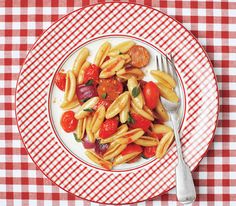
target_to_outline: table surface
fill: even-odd
[[[106,2],[102,0],[89,0],[72,2],[68,0],[61,1],[57,0],[50,1],[46,0],[41,1],[33,0],[26,1],[8,0],[0,0],[0,83],[1,87],[0,94],[0,205],[31,205],[71,205],[100,205],[93,203],[87,202],[67,193],[59,188],[46,178],[34,164],[28,155],[23,145],[16,125],[15,114],[15,95],[16,81],[22,64],[27,53],[33,44],[45,29],[64,15],[83,6],[97,3]],[[218,206],[223,205],[236,205],[236,83],[236,1],[180,1],[164,0],[160,1],[140,0],[130,0],[129,3],[138,3],[156,8],[175,18],[191,31],[204,47],[212,61],[217,78],[220,92],[220,111],[218,125],[213,143],[211,144],[207,155],[193,173],[197,194],[196,202],[192,205],[214,205]],[[132,205],[180,205],[176,202],[175,188],[167,193],[152,200]]]

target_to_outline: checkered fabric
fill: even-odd
[[[0,82],[1,86],[0,95],[0,162],[0,205],[73,205],[98,205],[98,204],[87,202],[67,193],[60,189],[44,176],[37,168],[29,157],[22,143],[17,129],[15,117],[15,94],[16,82],[21,66],[28,51],[36,40],[42,33],[47,28],[54,22],[64,15],[80,7],[96,3],[106,2],[104,1],[89,0],[73,2],[68,0],[64,1],[55,0],[51,2],[47,1],[25,0],[26,1],[0,0],[0,31],[1,35],[0,48]],[[234,142],[236,133],[236,105],[236,68],[236,2],[230,1],[170,1],[130,0],[129,2],[141,4],[157,8],[175,18],[194,34],[207,51],[212,62],[217,76],[220,93],[220,112],[218,126],[214,140],[210,147],[206,157],[201,162],[199,166],[193,173],[195,183],[198,196],[194,205],[236,205],[236,143]],[[175,194],[175,188],[167,193],[152,200],[132,205],[178,205]]]

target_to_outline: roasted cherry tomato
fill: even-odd
[[[103,99],[99,99],[98,103],[92,108],[95,110],[97,110],[101,104],[102,105],[106,108],[104,109],[109,109],[107,108],[111,105],[111,101]]]
[[[159,90],[155,83],[153,83],[152,81],[145,84],[143,91],[143,93],[145,100],[146,105],[151,109],[154,109],[156,107],[159,97]]]
[[[122,154],[123,156],[127,154],[134,153],[132,152],[137,152],[141,153],[143,150],[141,146],[134,143],[130,143],[132,144],[128,144],[126,148],[121,152],[121,156]]]
[[[115,118],[111,118],[113,119],[109,119],[105,120],[101,126],[99,133],[99,137],[103,139],[107,138],[114,134],[117,130],[118,126],[118,120]]]
[[[130,125],[129,126],[134,129],[136,128],[140,128],[144,130],[145,131],[147,131],[151,124],[151,121],[145,118],[138,114],[134,113],[132,113],[131,116],[133,120],[133,122],[128,124]]]
[[[99,85],[97,89],[99,97],[110,101],[114,101],[123,91],[123,86],[121,82],[116,79],[112,78],[107,78],[109,79],[102,79],[99,81]]]
[[[149,147],[144,147],[143,154],[145,158],[150,158],[154,156],[155,156],[156,152],[156,150],[157,146],[147,146]]]
[[[66,79],[66,74],[61,72],[58,72],[55,77],[55,83],[56,85],[60,90],[65,91]]]
[[[63,131],[70,132],[71,132],[75,130],[77,126],[78,121],[79,120],[75,119],[74,114],[76,114],[72,111],[67,111],[63,113],[61,119],[61,123],[60,121],[62,128],[65,130]]]
[[[85,68],[84,79],[84,83],[86,83],[90,80],[93,80],[93,84],[96,85],[97,85],[97,84],[99,80],[99,76],[100,68],[98,67],[94,64],[90,65],[86,70]]]

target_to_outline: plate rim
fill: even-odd
[[[217,95],[215,101],[217,101],[217,106],[216,104],[217,109],[216,114],[215,113],[216,118],[213,131],[210,139],[207,145],[207,149],[206,150],[202,155],[198,163],[191,171],[193,172],[198,167],[202,160],[206,155],[209,150],[209,148],[213,141],[218,123],[219,119],[220,104],[219,97],[220,97],[218,84],[216,76],[213,65],[207,53],[204,48],[199,42],[197,38],[193,35],[191,31],[184,27],[184,25],[177,20],[171,16],[155,7],[152,7],[148,5],[144,5],[139,3],[119,2],[105,2],[103,3],[96,3],[85,6],[82,7],[74,10],[64,15],[60,18],[54,22],[47,28],[43,31],[41,35],[37,37],[35,41],[31,47],[28,51],[22,64],[19,72],[17,78],[14,98],[15,98],[14,106],[15,106],[14,112],[16,120],[16,123],[17,129],[24,147],[30,158],[33,162],[37,169],[39,169],[48,180],[53,183],[51,186],[55,185],[57,186],[64,191],[74,196],[83,200],[101,204],[106,204],[106,202],[89,200],[83,197],[81,197],[69,191],[68,191],[48,177],[45,173],[36,163],[29,152],[25,144],[21,134],[18,122],[17,109],[17,103],[16,98],[17,92],[19,85],[19,80],[22,73],[23,67],[29,55],[35,47],[39,40],[51,27],[55,25],[61,21],[65,18],[69,16],[73,13],[81,10],[86,8],[93,7],[99,5],[111,5],[115,4],[132,5],[136,5],[148,8],[149,9],[160,12],[162,15],[166,16],[175,22],[188,33],[193,38],[204,53],[205,57],[207,58],[208,62],[210,65],[211,72],[213,75],[215,81],[216,91],[215,91]],[[143,202],[160,196],[174,188],[175,188],[175,185],[165,190],[164,191],[157,195],[147,199],[143,200],[124,203],[111,203],[114,205],[120,205],[133,204]]]

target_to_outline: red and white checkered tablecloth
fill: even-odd
[[[46,178],[34,164],[28,155],[21,141],[16,124],[15,115],[15,94],[16,82],[19,72],[27,53],[33,44],[45,29],[64,15],[83,6],[97,3],[106,2],[102,0],[83,0],[74,2],[69,0],[60,1],[56,0],[51,1],[45,0],[41,1],[35,0],[0,0],[0,83],[1,87],[0,94],[0,206],[9,205],[48,205],[79,205],[83,206],[92,205],[100,205],[93,203],[87,202],[67,193],[59,188]],[[153,0],[127,0],[123,2],[137,3],[154,7],[166,13],[179,21],[196,36],[200,43],[204,46],[212,61],[217,78],[220,92],[220,112],[218,124],[213,144],[212,143],[206,156],[201,162],[193,174],[197,192],[197,198],[194,205],[214,205],[218,206],[223,205],[236,205],[236,0],[226,1],[194,1],[178,0],[180,1],[166,0],[159,1]],[[175,188],[166,194],[152,200],[133,205],[178,205],[175,194]]]

